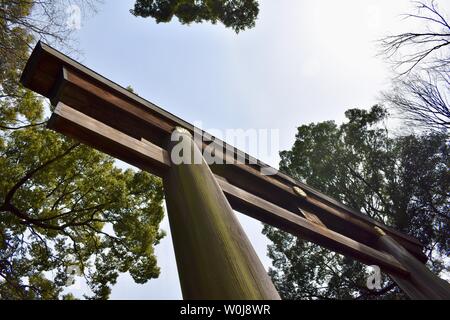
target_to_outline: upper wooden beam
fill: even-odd
[[[152,103],[136,95],[44,44],[38,43],[27,64],[21,80],[25,86],[51,99],[53,103],[61,101],[94,119],[139,141],[149,141],[161,148],[176,125],[193,132],[195,127]],[[211,169],[241,189],[288,210],[299,207],[316,215],[328,228],[366,244],[371,245],[376,238],[372,234],[373,226],[378,226],[394,238],[423,262],[426,258],[422,252],[422,245],[415,239],[386,226],[334,200],[312,188],[279,172],[272,176],[260,175],[261,168],[270,167],[241,151],[215,138],[214,143],[218,146],[225,145],[225,150],[221,156],[225,158],[230,150],[234,158],[240,157],[247,160],[246,164],[220,165],[212,165]],[[300,186],[308,196],[301,200],[293,191],[294,186]],[[203,138],[214,139],[211,135],[203,131]],[[158,172],[158,167],[145,169]],[[118,151],[110,150],[110,155]],[[130,163],[134,158],[129,156]]]

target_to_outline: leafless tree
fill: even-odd
[[[392,90],[384,94],[384,98],[399,111],[402,118],[412,123],[428,129],[446,130],[450,130],[450,106],[449,101],[450,76],[448,73],[438,72],[434,70],[423,73],[413,73],[407,77],[394,79],[394,85]]]
[[[416,12],[412,14],[404,14],[405,18],[417,20],[421,22],[419,30],[388,36],[380,41],[383,55],[392,65],[397,74],[393,81],[393,88],[388,92],[383,94],[385,101],[400,113],[400,117],[408,121],[429,129],[450,130],[450,107],[449,103],[450,93],[450,24],[445,15],[434,0],[428,1],[414,1]]]

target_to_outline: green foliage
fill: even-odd
[[[443,259],[449,256],[450,217],[449,213],[450,181],[450,148],[445,135],[437,133],[390,137],[382,121],[388,116],[383,108],[375,105],[370,111],[355,109],[346,111],[347,122],[339,126],[331,121],[299,126],[293,149],[281,152],[280,170],[304,182],[362,212],[417,238],[425,245],[431,269],[437,273],[449,268]],[[270,273],[282,296],[287,299],[336,299],[405,298],[398,288],[385,277],[383,281],[384,288],[380,291],[370,291],[366,288],[367,270],[361,264],[280,231],[267,225],[263,231],[274,243],[268,250],[274,266]]]
[[[134,7],[130,12],[135,16],[146,17],[151,17],[155,19],[157,23],[164,22],[170,22],[175,15],[182,24],[189,24],[193,22],[198,23],[205,21],[215,24],[219,21],[229,28],[231,28],[237,33],[246,29],[254,27],[256,18],[259,12],[257,0],[136,0]]]
[[[0,296],[4,299],[75,299],[71,294],[62,295],[63,289],[72,284],[73,271],[83,276],[93,293],[92,298],[107,298],[120,273],[129,272],[137,283],[143,283],[160,275],[153,249],[165,234],[158,229],[163,216],[162,202],[163,196],[161,180],[147,173],[120,169],[115,166],[112,158],[45,128],[45,115],[49,113],[49,108],[38,96],[20,86],[18,80],[33,40],[29,30],[23,26],[11,27],[0,29],[2,57],[0,68],[1,85],[0,90]],[[1,2],[2,12],[12,12],[26,16],[30,11],[29,2]],[[5,25],[5,19],[1,16],[0,24]]]

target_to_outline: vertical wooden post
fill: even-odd
[[[194,164],[185,163],[175,164],[172,160],[172,165],[164,179],[164,186],[168,213],[182,291],[184,299],[280,299],[279,295],[237,219],[209,167],[189,132],[182,128],[177,128],[174,133],[180,141],[170,141],[168,149],[170,153],[175,146],[183,148],[183,152],[190,151],[191,155],[190,159],[200,159],[200,163]]]
[[[391,237],[387,235],[379,228],[375,227],[376,230],[379,236],[378,245],[380,249],[392,255],[409,271],[410,275],[407,279],[400,277],[401,276],[390,275],[399,286],[411,299],[420,300],[427,300],[431,299],[435,300],[446,299],[450,299],[450,284],[432,273],[425,265],[412,255]]]

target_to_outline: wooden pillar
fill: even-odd
[[[411,299],[418,300],[431,299],[435,300],[450,299],[450,284],[444,280],[441,279],[430,271],[425,265],[412,255],[391,237],[387,235],[379,228],[375,226],[375,229],[379,235],[378,245],[380,249],[392,255],[409,271],[410,275],[409,277],[405,278],[398,276],[390,275],[399,286]]]
[[[173,135],[177,140],[169,143],[168,151],[176,153],[181,146],[184,151],[190,151],[192,157],[201,163],[192,164],[184,162],[180,164],[172,159],[171,167],[164,179],[164,186],[170,225],[183,297],[185,299],[280,299],[279,295],[236,217],[210,169],[189,132],[182,128],[176,128]]]

